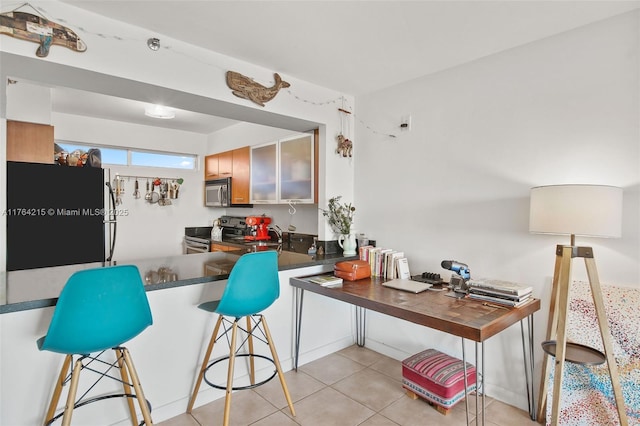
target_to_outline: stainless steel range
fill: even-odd
[[[220,225],[222,229],[222,241],[214,243],[219,244],[224,244],[248,251],[256,251],[270,249],[282,250],[282,232],[277,225],[269,226],[268,232],[271,239],[256,241],[253,227],[248,225],[246,221],[247,217],[225,216],[220,217]],[[193,227],[189,228],[185,228],[184,245],[184,254],[189,254],[209,252],[211,248],[212,241],[211,236],[212,227]]]
[[[209,252],[210,250],[211,233],[212,227],[189,227],[185,229],[185,233],[183,245],[184,249],[184,254],[192,254]]]
[[[211,247],[211,232],[213,227],[185,227],[184,244],[184,254],[192,254],[209,252]],[[249,228],[245,222],[246,217],[226,216],[220,217],[220,225],[222,228],[222,241],[238,244],[245,244],[245,235],[249,235]]]
[[[245,242],[245,236],[250,235],[250,229],[246,222],[246,217],[226,216],[222,216],[220,219],[220,225],[222,228],[222,241],[239,242]]]

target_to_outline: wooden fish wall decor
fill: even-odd
[[[57,23],[48,20],[40,16],[24,12],[13,11],[0,14],[0,34],[5,34],[20,39],[34,42],[40,45],[36,51],[36,56],[43,58],[47,56],[51,45],[60,45],[79,52],[84,52],[87,48],[86,44],[70,29]]]
[[[232,89],[232,93],[236,96],[241,98],[250,100],[255,103],[261,106],[265,106],[265,103],[271,100],[276,96],[280,89],[290,87],[289,83],[282,80],[278,73],[274,73],[275,84],[271,87],[268,88],[241,74],[233,71],[228,71],[226,74],[226,79],[228,87]]]

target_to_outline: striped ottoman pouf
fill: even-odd
[[[402,361],[403,387],[407,390],[407,394],[413,398],[421,397],[435,405],[439,412],[446,414],[458,402],[464,398],[464,373],[462,361],[434,349],[427,349]],[[467,388],[469,392],[476,389],[475,367],[467,362]]]

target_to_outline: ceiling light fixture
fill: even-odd
[[[175,109],[161,105],[150,105],[145,108],[145,115],[150,117],[162,119],[173,119],[175,116]]]
[[[158,51],[160,47],[160,40],[157,38],[149,38],[147,41],[147,45],[149,48],[150,49],[154,51]]]

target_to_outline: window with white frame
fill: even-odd
[[[86,144],[56,140],[56,144],[59,148],[68,153],[76,151],[87,152],[89,149],[96,148],[100,149],[101,160],[102,164],[130,166],[156,167],[189,170],[195,170],[197,166],[197,156],[192,154],[171,153],[156,151],[115,147],[99,146],[98,147]]]

